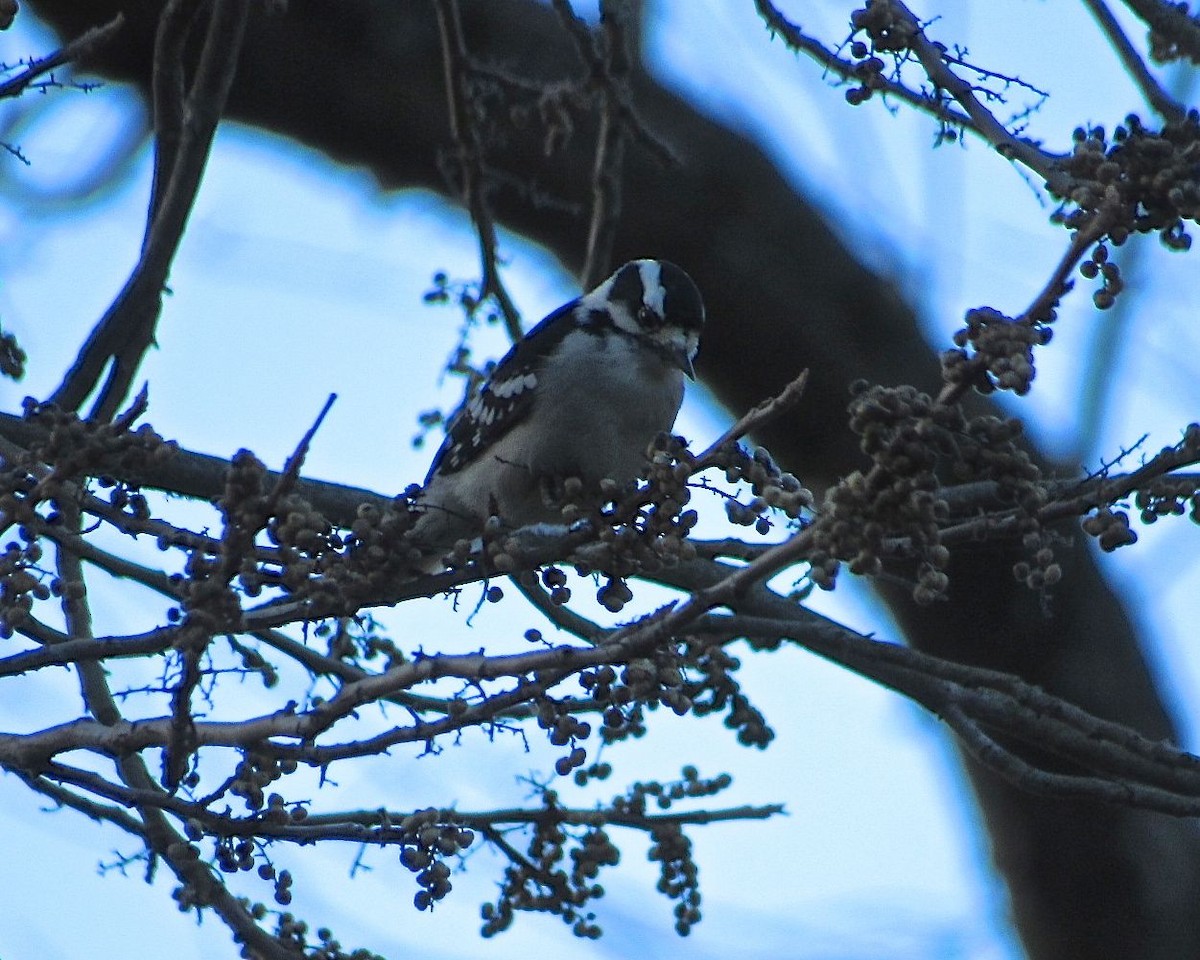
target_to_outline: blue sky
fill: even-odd
[[[617,783],[671,775],[688,760],[736,779],[725,803],[784,801],[789,816],[769,824],[712,826],[694,831],[706,917],[685,942],[671,932],[670,903],[656,896],[642,841],[632,838],[598,913],[609,934],[597,944],[576,941],[556,919],[526,916],[495,941],[474,940],[479,902],[492,896],[499,865],[485,853],[473,856],[450,897],[431,915],[411,911],[411,877],[385,853],[369,856],[370,872],[350,880],[353,849],[290,850],[281,859],[296,875],[297,911],[331,927],[343,942],[392,956],[517,958],[552,949],[573,957],[746,955],[831,960],[920,957],[1003,960],[1016,957],[969,796],[935,722],[893,695],[796,651],[746,660],[741,680],[779,735],[766,753],[742,751],[719,726],[655,716],[650,737],[613,752]],[[458,317],[420,301],[435,270],[470,278],[477,268],[474,242],[463,214],[429,194],[380,195],[366,175],[254,130],[223,127],[171,279],[156,349],[145,364],[154,427],[190,448],[225,455],[247,446],[273,467],[282,464],[331,391],[340,396],[306,460],[310,475],[394,493],[423,476],[429,454],[409,444],[421,409],[454,402],[455,384],[438,385],[440,366],[456,339]],[[768,42],[750,3],[654,4],[646,51],[662,77],[709,111],[746,129],[831,213],[844,237],[914,297],[940,343],[971,305],[1019,311],[1042,283],[1064,243],[1032,185],[977,143],[931,150],[932,124],[873,104],[851,111],[810,65]],[[2,408],[49,392],[136,259],[150,178],[146,151],[133,154],[99,200],[57,205],[41,194],[99,163],[138,107],[126,91],[111,87],[92,93],[26,99],[17,132],[32,168],[0,160],[0,316],[31,354],[27,381],[0,385]],[[47,814],[13,777],[0,779],[0,874],[9,922],[0,925],[0,958],[160,957],[165,942],[178,960],[234,956],[225,928],[176,913],[166,883],[98,874],[97,863],[135,850],[133,843],[72,813]],[[1080,375],[1102,323],[1082,289],[1066,309],[1032,395],[1016,407],[1043,441],[1092,465],[1158,425],[1148,451],[1172,440],[1197,408],[1196,333],[1184,327],[1200,274],[1187,257],[1167,256],[1146,240],[1143,263],[1167,293],[1141,292],[1130,341],[1103,362],[1122,387],[1091,449],[1077,449]],[[1103,94],[1079,77],[1079,64],[1106,57],[1082,11],[1061,4],[957,4],[935,32],[967,43],[975,59],[1019,74],[1050,90],[1053,99],[1033,120],[1033,133],[1060,149],[1075,123],[1113,123],[1140,104],[1113,67]],[[523,800],[519,775],[549,768],[553,753],[477,737],[433,760],[403,754],[342,772],[331,807],[441,805],[484,808]],[[1192,743],[1200,666],[1184,627],[1196,614],[1195,528],[1164,522],[1108,565],[1156,639],[1153,651]],[[429,601],[395,613],[394,629],[457,649],[509,642],[529,618],[513,602],[486,609],[470,628],[442,601]],[[570,276],[542,251],[506,234],[510,287],[530,322],[577,293]],[[71,703],[66,676],[31,679],[19,699],[0,700],[0,730],[26,730],[43,721],[45,705]],[[894,628],[861,591],[841,589],[813,604],[858,628],[894,638]],[[679,430],[701,445],[731,419],[698,388],[686,401]],[[162,606],[127,603],[116,592],[97,606],[110,632],[161,623]],[[0,59],[44,52],[51,42],[21,14],[19,28],[0,38]],[[805,26],[835,38],[845,6],[805,4]],[[499,331],[482,331],[475,349],[497,355],[506,347]],[[1153,579],[1169,563],[1173,579]]]

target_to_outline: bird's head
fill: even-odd
[[[670,261],[651,259],[640,259],[626,263],[596,288],[581,299],[580,307],[595,320],[642,341],[694,380],[695,374],[693,364],[705,318],[704,306],[698,289],[686,272]]]

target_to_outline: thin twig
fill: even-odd
[[[1052,191],[1061,195],[1065,194],[1069,176],[1059,165],[1059,157],[1040,149],[1028,141],[1014,136],[977,98],[973,86],[956,75],[946,63],[946,51],[926,38],[922,24],[901,0],[887,0],[896,14],[907,20],[912,32],[910,48],[917,57],[930,80],[935,86],[948,92],[970,116],[978,133],[992,145],[995,150],[1007,159],[1018,161],[1043,178]]]
[[[124,13],[118,13],[114,18],[105,24],[90,28],[81,35],[57,51],[45,57],[30,61],[25,69],[15,76],[0,84],[0,98],[19,96],[39,77],[61,66],[86,56],[99,47],[113,38],[124,24]]]
[[[196,803],[158,791],[146,791],[115,784],[94,772],[55,762],[44,773],[45,782],[67,783],[127,807],[154,806],[182,818],[194,819],[213,832],[227,836],[261,837],[306,844],[319,840],[342,840],[358,843],[367,841],[380,844],[412,842],[412,830],[401,825],[412,811],[354,810],[311,815],[300,822],[273,822],[260,816],[245,818],[216,813]],[[698,810],[645,813],[603,807],[505,808],[478,811],[449,809],[443,812],[445,822],[484,831],[550,822],[566,825],[594,825],[599,816],[608,825],[650,832],[664,825],[700,826],[723,822],[768,819],[784,812],[782,803]]]
[[[317,432],[337,400],[337,393],[330,393],[313,423],[302,437],[293,452],[286,461],[283,470],[273,484],[263,508],[263,512],[270,513],[276,508],[281,498],[292,492],[299,478],[299,473]]]
[[[521,316],[500,275],[498,245],[495,224],[486,198],[487,182],[484,168],[483,147],[473,116],[470,60],[466,47],[457,0],[433,0],[440,32],[450,127],[462,180],[462,195],[479,239],[483,297],[491,296],[497,304],[510,339],[515,342],[523,335]]]
[[[37,639],[48,644],[39,649],[23,652],[0,658],[0,676],[17,676],[50,666],[68,666],[89,661],[113,660],[125,658],[143,657],[163,653],[171,648],[174,631],[170,628],[162,628],[142,634],[122,637],[74,638],[57,631]],[[20,633],[29,636],[28,619],[21,626]]]
[[[144,828],[142,822],[122,809],[101,804],[67,790],[60,784],[41,775],[35,776],[17,769],[16,774],[30,789],[49,798],[57,805],[74,809],[95,821],[113,823],[132,836],[144,839]]]
[[[1100,210],[1085,225],[1076,230],[1050,277],[1031,303],[1013,323],[1028,323],[1039,322],[1051,313],[1066,291],[1072,273],[1084,255],[1106,232],[1112,224],[1110,217]],[[958,402],[977,381],[978,377],[987,369],[990,358],[982,353],[968,359],[967,369],[958,371],[956,380],[944,385],[937,398],[937,405],[948,406]]]
[[[805,369],[784,387],[779,394],[761,402],[741,417],[702,453],[695,460],[696,471],[705,469],[718,459],[723,449],[739,441],[748,434],[787,413],[802,399],[809,377],[809,371]]]
[[[858,79],[855,63],[841,58],[819,41],[803,32],[797,25],[790,21],[768,0],[755,0],[756,8],[770,31],[779,36],[793,51],[804,54],[841,78],[852,81]],[[983,133],[969,115],[956,111],[941,101],[882,76],[877,79],[882,94],[894,97],[943,122],[983,137]]]
[[[531,583],[524,583],[520,576],[514,576],[509,579],[523,596],[558,628],[594,645],[603,644],[611,631],[580,615],[563,604],[555,603],[541,585],[535,581]]]
[[[553,6],[575,43],[578,53],[588,70],[588,81],[599,101],[600,121],[592,172],[592,207],[585,260],[580,280],[583,289],[590,290],[610,272],[613,246],[621,208],[622,182],[630,109],[629,77],[631,69],[631,12],[627,0],[605,0],[601,4],[602,42],[598,43],[586,24],[575,15],[568,0],[554,0]]]

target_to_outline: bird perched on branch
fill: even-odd
[[[584,491],[599,495],[601,480],[611,479],[622,485],[636,478],[644,465],[647,446],[661,432],[671,430],[682,401],[685,376],[694,379],[693,363],[704,321],[704,307],[697,287],[681,268],[664,260],[644,259],[628,262],[596,288],[552,312],[513,346],[482,386],[454,416],[415,504],[420,514],[411,532],[411,542],[422,555],[421,569],[436,571],[457,541],[478,538],[489,516],[496,515],[508,530],[536,523],[563,523],[559,500],[566,479],[578,478]]]

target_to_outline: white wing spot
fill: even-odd
[[[490,390],[493,396],[499,399],[506,400],[516,397],[525,391],[532,389],[536,386],[537,378],[533,372],[527,372],[492,384]]]

